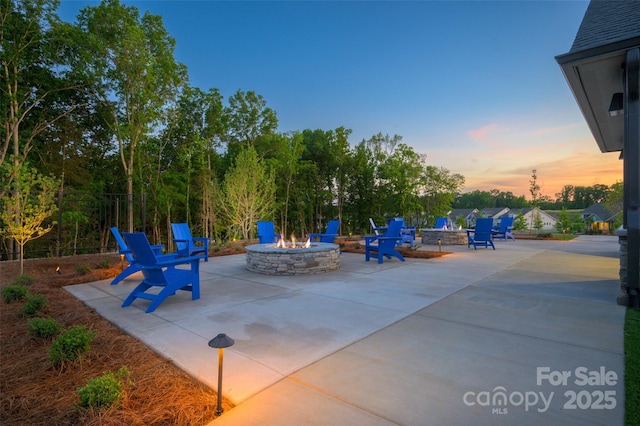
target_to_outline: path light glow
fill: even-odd
[[[222,382],[223,360],[224,348],[230,347],[235,343],[234,340],[223,333],[220,333],[213,339],[209,341],[208,345],[213,348],[218,348],[218,378],[217,401],[217,408],[215,414],[216,416],[220,416],[223,411],[221,404],[222,396],[221,397],[222,387]]]

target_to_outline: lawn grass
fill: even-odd
[[[640,310],[628,308],[626,312],[624,331],[625,372],[625,426],[636,426],[640,425]]]
[[[552,237],[553,239],[564,240],[571,240],[577,237],[577,235],[570,233],[562,234],[564,233],[552,233]]]

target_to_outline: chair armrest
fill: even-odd
[[[315,233],[313,234],[309,234],[309,238],[322,237],[338,237],[338,234],[327,234]]]
[[[158,255],[156,255],[156,258],[160,261],[170,261],[176,259],[183,259],[186,257],[179,252],[174,252],[176,253],[170,253]]]
[[[197,256],[181,257],[177,254],[172,254],[168,255],[165,255],[166,257],[159,258],[157,263],[152,265],[139,265],[143,269],[153,269],[184,264],[191,263],[195,261],[200,261],[202,257],[201,256]]]
[[[369,244],[380,238],[380,236],[364,236],[365,242],[365,244]]]
[[[401,236],[395,237],[391,237],[382,236],[378,237],[378,240],[383,241],[394,241],[401,240],[402,238]]]
[[[161,255],[164,247],[163,243],[158,245],[151,245],[152,250],[153,250],[155,255]],[[127,249],[121,249],[117,252],[120,254],[124,254],[124,255],[128,254],[132,254],[132,252],[130,248],[125,248]]]

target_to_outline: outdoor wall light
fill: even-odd
[[[442,242],[440,238],[439,237],[438,242],[439,252],[441,252],[441,246]]]
[[[234,340],[223,333],[221,333],[207,343],[212,348],[218,348],[218,378],[217,401],[217,408],[215,414],[216,416],[220,416],[223,411],[221,404],[222,396],[221,397],[222,381],[223,361],[223,357],[224,349],[231,346],[235,343]]]
[[[618,93],[614,93],[611,100],[609,110],[609,115],[612,117],[622,114],[623,110],[623,93],[619,92]]]

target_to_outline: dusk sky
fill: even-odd
[[[121,1],[127,4],[163,17],[164,26],[176,41],[175,59],[188,67],[191,85],[204,89],[218,88],[226,100],[239,89],[259,93],[277,114],[280,132],[310,129],[330,130],[342,126],[353,130],[350,139],[352,146],[378,133],[403,136],[402,142],[427,155],[427,163],[464,175],[466,182],[463,192],[496,189],[530,197],[529,184],[532,169],[536,169],[542,193],[553,197],[565,185],[611,184],[622,180],[622,164],[618,153],[601,154],[554,57],[569,51],[589,2],[583,1],[473,1],[354,2],[332,1],[259,2],[181,1]],[[80,9],[100,2],[62,0],[58,13],[63,20],[73,23]]]

